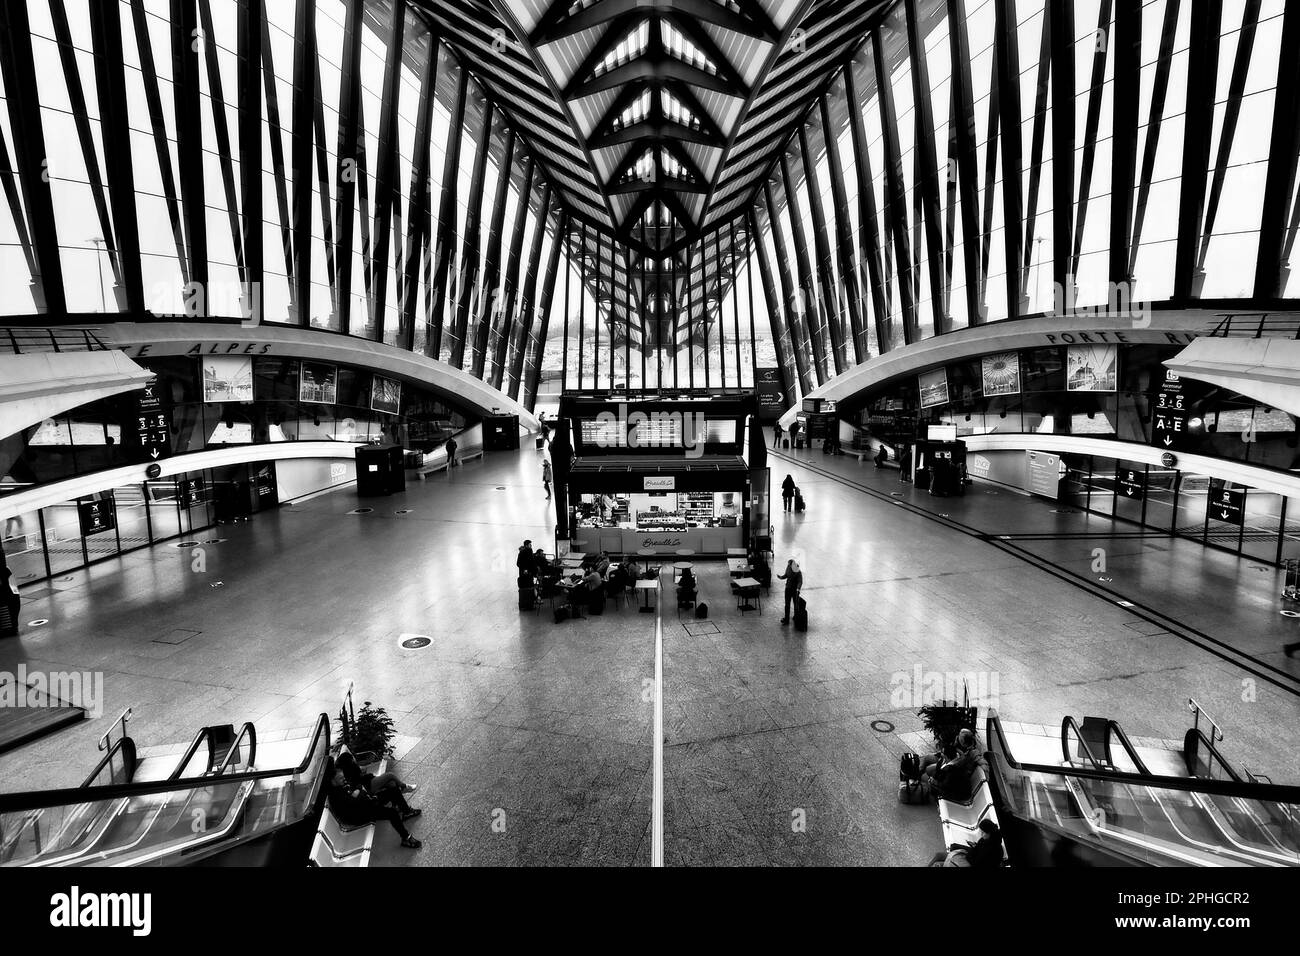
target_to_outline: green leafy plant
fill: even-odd
[[[922,720],[924,728],[931,733],[938,750],[950,756],[955,754],[955,745],[957,736],[962,729],[976,730],[977,708],[959,705],[955,702],[940,701],[936,703],[923,705],[917,713]]]
[[[371,702],[365,701],[361,710],[350,719],[345,710],[340,716],[342,727],[341,737],[354,754],[373,753],[377,760],[393,756],[392,739],[396,734],[394,722],[383,707],[373,707]]]

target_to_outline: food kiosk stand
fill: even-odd
[[[751,470],[751,437],[758,436],[756,395],[627,402],[592,396],[568,395],[561,398],[562,427],[551,447],[557,482],[557,531],[568,539],[571,550],[589,553],[676,555],[685,551],[700,557],[725,557],[729,549],[747,547],[758,479],[762,501],[766,502],[766,463],[759,478]]]

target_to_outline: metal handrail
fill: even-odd
[[[1009,768],[1022,773],[1038,773],[1043,775],[1138,784],[1154,788],[1232,796],[1284,804],[1300,804],[1300,786],[1265,783],[1249,783],[1151,774],[1145,775],[1118,770],[1101,770],[1075,766],[1059,766],[1016,761],[1010,754],[1010,749],[997,714],[989,714],[986,723],[988,741],[999,740],[1003,751],[998,755]]]
[[[125,797],[132,797],[187,790],[202,786],[212,786],[215,782],[224,783],[262,780],[304,773],[310,768],[321,746],[328,754],[331,718],[326,714],[320,714],[313,730],[311,746],[302,761],[294,767],[249,771],[223,775],[219,781],[203,778],[191,778],[83,788],[64,788],[52,790],[0,794],[0,814]]]
[[[97,330],[83,327],[0,327],[0,349],[6,348],[16,354],[32,354],[54,352],[108,351],[109,347],[95,334]]]
[[[1247,337],[1257,339],[1267,337],[1285,337],[1300,340],[1300,318],[1292,314],[1275,315],[1270,313],[1238,313],[1234,314],[1220,313],[1218,322],[1209,333],[1209,337]]]
[[[248,744],[248,756],[245,765],[251,767],[255,767],[256,748],[257,744],[255,726],[250,722],[246,722],[235,740],[227,751],[222,763],[215,771],[215,775],[224,776],[226,771],[232,766],[232,762],[239,751],[240,743],[247,738]]]

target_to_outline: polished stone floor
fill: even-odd
[[[209,534],[201,572],[189,550],[162,545],[81,571],[24,606],[23,619],[48,618],[49,624],[0,643],[0,669],[95,670],[105,674],[104,718],[0,756],[0,790],[76,785],[96,759],[95,741],[118,711],[132,707],[131,732],[142,745],[185,741],[202,724],[251,720],[266,734],[306,727],[322,712],[335,713],[346,685],[392,712],[401,735],[397,770],[418,788],[420,851],[402,851],[389,831],[376,838],[376,864],[649,864],[653,769],[652,711],[656,623],[662,626],[666,864],[922,864],[942,841],[935,810],[895,802],[897,756],[916,741],[921,677],[966,678],[1010,721],[1056,725],[1065,713],[1113,716],[1135,737],[1180,738],[1193,696],[1225,727],[1227,755],[1284,783],[1300,779],[1287,738],[1300,713],[1296,692],[1252,677],[1242,664],[1254,660],[1300,678],[1300,664],[1281,658],[1275,581],[1234,558],[1180,542],[1115,539],[1106,588],[1234,647],[1234,655],[1217,654],[1081,586],[1094,543],[1042,536],[1112,527],[1088,516],[1053,514],[1051,503],[1011,493],[934,500],[853,459],[773,459],[773,486],[791,471],[809,499],[805,515],[774,515],[777,560],[796,557],[804,567],[812,628],[803,635],[781,625],[777,590],[765,597],[761,614],[736,611],[723,565],[698,564],[709,621],[612,607],[601,617],[555,625],[548,611],[518,612],[512,559],[523,537],[551,549],[554,515],[542,492],[538,452],[493,455],[390,498],[359,500],[350,490],[328,494]],[[893,493],[983,533],[962,533],[895,503]],[[424,650],[398,646],[411,633],[433,638]],[[987,536],[1033,533],[1014,547]]]

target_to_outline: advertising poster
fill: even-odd
[[[372,379],[371,402],[371,410],[395,415],[400,412],[401,394],[401,383],[375,374]]]
[[[1070,345],[1067,350],[1067,391],[1112,392],[1117,390],[1117,347],[1113,345]]]
[[[337,395],[337,366],[318,363],[302,362],[301,367],[299,385],[299,400],[306,403],[335,404]]]
[[[213,356],[200,359],[203,376],[203,399],[204,403],[249,402],[253,401],[253,357],[233,356]]]
[[[920,404],[922,408],[945,404],[949,401],[948,383],[946,376],[946,369],[941,368],[918,376],[920,399]]]
[[[760,417],[764,422],[779,418],[785,407],[785,402],[780,370],[776,368],[758,368],[756,372],[756,384],[759,402],[759,409]]]
[[[982,369],[983,391],[985,397],[1019,394],[1021,390],[1018,360],[1018,353],[1011,351],[983,356],[981,361]]]
[[[1031,494],[1040,495],[1056,501],[1059,491],[1059,483],[1064,474],[1065,469],[1059,455],[1026,450],[1024,490]]]

